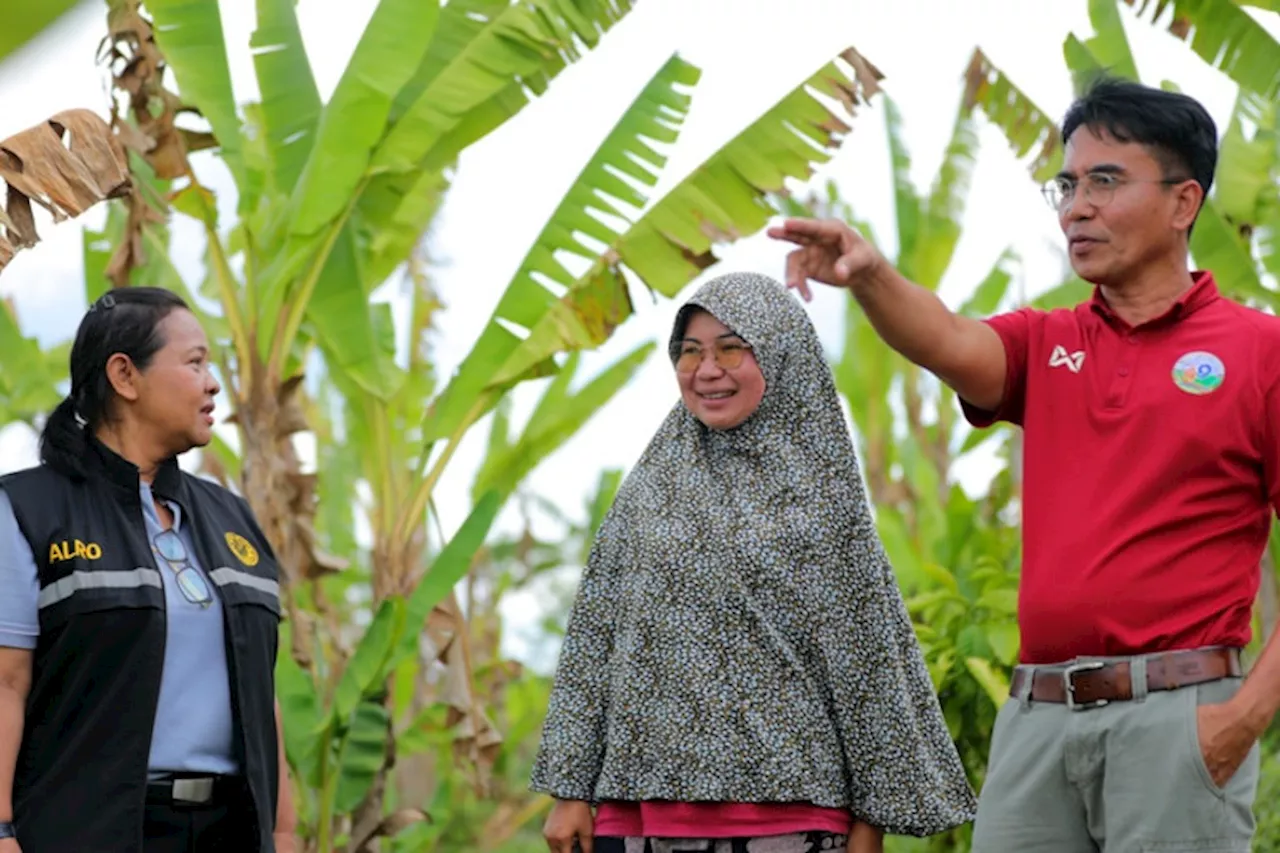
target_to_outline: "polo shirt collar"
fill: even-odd
[[[1207,271],[1193,271],[1193,286],[1180,296],[1165,313],[1143,324],[1149,326],[1172,323],[1184,318],[1216,301],[1221,297],[1211,272]],[[1091,309],[1110,322],[1127,325],[1125,321],[1115,314],[1102,295],[1101,288],[1095,287],[1090,302]]]

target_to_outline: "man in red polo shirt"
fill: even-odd
[[[808,278],[850,290],[886,343],[957,390],[969,421],[979,427],[1005,420],[1024,427],[1023,566],[1019,601],[1021,652],[1009,700],[999,712],[975,829],[974,853],[1062,853],[1155,850],[1249,851],[1259,764],[1258,739],[1280,706],[1280,641],[1271,640],[1244,680],[1238,651],[1251,640],[1250,620],[1273,509],[1280,505],[1280,320],[1220,296],[1211,274],[1188,268],[1188,236],[1211,183],[1217,158],[1217,128],[1201,105],[1189,97],[1125,82],[1101,81],[1072,105],[1064,122],[1065,167],[1044,189],[1067,238],[1073,270],[1096,287],[1092,299],[1070,311],[1025,309],[979,321],[955,315],[931,292],[907,281],[852,229],[836,221],[790,220],[769,233],[799,246],[787,258],[787,280],[808,299]]]

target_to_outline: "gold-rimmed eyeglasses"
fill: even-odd
[[[740,367],[751,347],[740,339],[715,340],[711,350],[716,364],[723,369],[730,370]],[[692,373],[698,370],[705,356],[704,348],[696,343],[684,342],[680,347],[676,361],[676,371],[682,373]]]
[[[1126,178],[1116,174],[1107,172],[1088,173],[1082,181],[1066,176],[1058,176],[1047,181],[1043,186],[1041,192],[1049,206],[1056,211],[1060,212],[1075,199],[1079,186],[1083,184],[1083,198],[1095,207],[1103,207],[1112,201],[1118,188],[1127,184],[1152,183],[1167,185],[1175,185],[1193,179],[1187,178],[1172,178],[1155,180]]]

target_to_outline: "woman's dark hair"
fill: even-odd
[[[1202,188],[1206,199],[1212,186],[1218,153],[1217,129],[1212,117],[1198,101],[1186,95],[1149,87],[1135,82],[1101,76],[1070,107],[1063,121],[1061,137],[1064,145],[1079,127],[1084,126],[1095,132],[1104,131],[1121,143],[1134,142],[1148,147],[1161,166],[1165,179],[1193,178]]]
[[[165,343],[159,329],[160,323],[175,309],[189,310],[184,300],[167,289],[151,287],[127,287],[109,290],[91,306],[79,325],[70,355],[71,392],[49,416],[44,426],[39,445],[41,461],[64,474],[77,478],[83,478],[82,458],[87,449],[86,434],[111,417],[110,405],[116,393],[105,375],[107,362],[116,353],[124,354],[140,369],[145,369],[155,354]]]

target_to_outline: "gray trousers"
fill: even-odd
[[[1061,704],[1028,702],[1023,696],[1009,699],[997,714],[987,777],[981,791],[973,839],[972,853],[1249,853],[1255,825],[1252,807],[1258,786],[1260,751],[1256,743],[1243,765],[1222,788],[1213,782],[1200,752],[1196,723],[1197,705],[1222,703],[1234,696],[1243,680],[1234,678],[1145,695],[1145,673],[1135,673],[1136,698],[1089,710],[1074,711]]]

